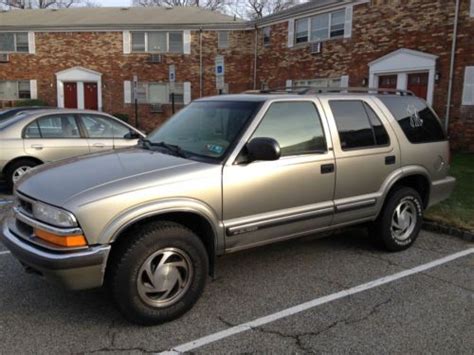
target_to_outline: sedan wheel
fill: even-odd
[[[21,166],[17,168],[17,169],[13,171],[12,178],[13,183],[16,183],[20,178],[22,176],[27,172],[33,168],[29,166]]]

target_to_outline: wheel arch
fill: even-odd
[[[3,175],[4,174],[7,172],[11,165],[18,161],[23,160],[30,160],[35,162],[39,164],[43,164],[44,162],[38,158],[31,156],[19,156],[9,161],[4,167],[2,171]]]

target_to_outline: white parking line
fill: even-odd
[[[412,275],[422,272],[457,259],[468,255],[474,253],[474,247],[433,261],[422,265],[387,276],[329,295],[318,298],[312,300],[260,318],[215,333],[172,348],[171,350],[159,354],[177,354],[190,351],[208,344],[216,342],[223,339],[275,321],[307,310],[342,298],[374,288]]]
[[[11,254],[10,253],[10,251],[0,251],[0,256],[3,255]]]

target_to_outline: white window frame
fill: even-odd
[[[474,17],[474,0],[471,0],[470,3],[470,17]]]
[[[299,18],[295,20],[294,25],[294,45],[309,43],[314,42],[319,42],[326,41],[334,39],[344,38],[346,33],[345,21],[344,24],[343,35],[335,36],[331,37],[331,29],[333,20],[333,14],[339,12],[344,12],[344,19],[345,17],[345,9],[339,9],[333,11],[319,14],[314,16]],[[318,40],[312,40],[311,35],[311,27],[312,19],[319,16],[325,16],[329,16],[329,18],[327,38]],[[307,36],[308,40],[304,42],[297,42],[297,22],[303,20],[307,20]]]
[[[7,82],[16,83],[17,88],[16,93],[17,91],[17,97],[15,98],[10,98],[0,97],[0,101],[12,101],[25,100],[29,100],[34,99],[34,93],[32,90],[32,81],[30,80],[0,80],[0,83]],[[20,98],[20,82],[23,82],[28,83],[30,96],[29,98]]]
[[[218,34],[218,48],[221,49],[225,49],[229,48],[230,38],[230,31],[218,31],[217,36]],[[224,33],[226,35],[225,42],[221,36],[223,36]]]
[[[176,54],[184,54],[185,52],[184,48],[185,36],[185,31],[180,31],[176,30],[178,31],[131,31],[130,34],[129,38],[130,42],[130,52],[133,53],[158,53],[163,54],[167,53]],[[148,34],[151,33],[158,33],[156,32],[165,33],[166,33],[166,50],[164,51],[150,51],[148,47]],[[169,47],[170,39],[169,41],[170,33],[171,32],[176,32],[176,33],[180,32],[182,35],[182,42],[181,51],[179,52],[170,52]],[[135,32],[143,32],[144,34],[144,38],[145,50],[143,51],[134,51],[133,48],[133,40],[132,42],[133,33],[137,33]]]
[[[462,101],[462,105],[465,106],[473,106],[474,104],[474,66],[466,66],[465,69],[463,85]]]

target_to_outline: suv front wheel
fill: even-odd
[[[122,313],[129,321],[144,325],[158,324],[175,319],[190,309],[199,298],[205,286],[208,273],[208,259],[206,249],[198,237],[189,229],[174,222],[156,222],[145,225],[135,236],[130,234],[122,237],[130,238],[128,245],[121,245],[120,251],[112,259],[110,274],[110,285],[113,297]]]
[[[378,218],[374,223],[372,230],[373,237],[385,248],[390,251],[400,251],[406,249],[413,244],[417,237],[422,226],[423,214],[423,206],[421,198],[417,191],[408,187],[400,187],[395,190],[388,196],[385,204]]]

